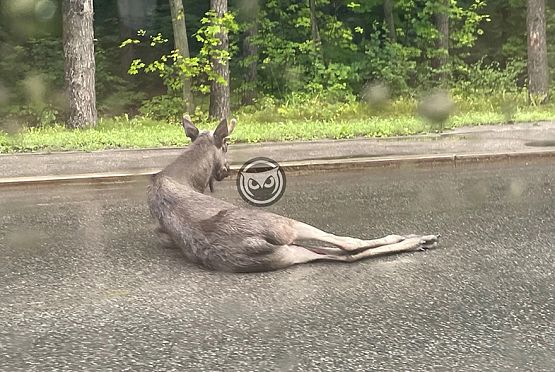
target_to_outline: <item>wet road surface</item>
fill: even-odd
[[[241,370],[287,371],[292,370],[442,370],[551,371],[555,363],[555,165],[514,164],[425,169],[387,169],[289,177],[285,196],[269,209],[340,234],[370,238],[395,233],[442,233],[439,249],[378,258],[352,264],[316,263],[271,273],[231,274],[206,271],[186,262],[178,250],[163,248],[157,243],[144,201],[144,183],[0,189],[0,370],[5,371]],[[232,181],[217,184],[216,196],[242,204]]]

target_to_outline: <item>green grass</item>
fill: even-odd
[[[417,134],[438,130],[415,115],[415,102],[408,100],[399,100],[377,110],[360,103],[340,103],[328,104],[319,102],[287,103],[279,107],[273,106],[263,107],[256,110],[248,109],[237,114],[239,123],[232,137],[232,141],[251,143],[269,141],[311,140],[328,138],[335,139],[362,137],[382,137]],[[167,147],[181,146],[186,143],[181,126],[177,123],[171,123],[139,117],[131,119],[121,118],[102,119],[95,129],[69,130],[60,125],[40,128],[25,128],[9,135],[0,131],[0,153],[18,152],[82,150],[87,151],[106,149]],[[506,122],[507,118],[495,103],[478,100],[474,102],[462,101],[457,104],[458,108],[445,125],[446,129],[468,125],[496,124]],[[512,121],[523,122],[555,119],[555,106],[534,107],[515,103],[512,114]],[[211,129],[204,125],[200,125],[206,129]]]

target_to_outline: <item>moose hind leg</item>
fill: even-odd
[[[383,238],[371,240],[365,240],[349,237],[339,236],[326,232],[315,227],[298,221],[294,221],[293,226],[296,233],[294,242],[296,245],[299,241],[306,240],[315,240],[329,243],[339,247],[347,251],[356,251],[354,250],[373,248],[398,243],[406,239],[405,237],[398,235],[389,235]]]
[[[354,262],[362,259],[389,254],[406,252],[418,250],[422,250],[435,247],[438,243],[438,237],[434,235],[416,236],[407,239],[400,242],[378,247],[374,249],[368,249],[358,253],[348,253],[344,252],[338,253],[324,249],[319,253],[303,247],[295,245],[288,245],[280,247],[275,252],[276,258],[276,262],[280,262],[282,267],[287,267],[292,265],[306,263],[321,260],[347,262]],[[327,254],[322,252],[330,252]]]
[[[354,262],[363,259],[382,255],[426,249],[436,247],[439,237],[432,235],[427,236],[417,236],[409,238],[400,242],[362,251],[358,253],[350,253],[338,250],[337,251],[324,247],[320,249],[314,248],[309,249],[298,245],[287,245],[277,246],[273,252],[258,258],[254,264],[220,268],[226,271],[245,272],[250,272],[271,271],[286,268],[294,265],[307,263],[320,260],[346,262],[347,263]]]
[[[414,236],[397,243],[385,245],[372,249],[368,249],[358,253],[349,254],[345,256],[338,256],[330,258],[331,260],[338,258],[343,261],[352,262],[367,258],[390,254],[414,251],[417,250],[423,250],[436,247],[440,238],[434,235],[428,235],[426,236]]]

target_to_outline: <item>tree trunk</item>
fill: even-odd
[[[253,42],[253,38],[257,35],[258,29],[258,24],[255,19],[247,30],[243,44],[243,51],[244,59],[246,62],[246,67],[245,78],[246,88],[242,97],[242,104],[246,105],[253,104],[256,97],[256,91],[255,87],[257,79],[257,68],[258,46]]]
[[[212,58],[212,67],[214,72],[219,75],[225,80],[224,84],[214,81],[211,82],[209,112],[209,116],[214,119],[221,120],[230,116],[230,97],[229,74],[229,65],[227,60],[223,60],[216,58]],[[210,3],[211,9],[215,12],[217,17],[223,17],[227,10],[227,0],[211,0]],[[229,46],[227,30],[221,29],[218,34],[219,44],[217,48],[227,51]]]
[[[384,16],[388,31],[389,39],[391,42],[395,43],[396,41],[396,34],[394,18],[393,10],[394,6],[394,0],[384,0]]]
[[[316,14],[315,4],[315,0],[309,0],[310,15],[311,23],[311,34],[312,40],[315,50],[320,51],[321,55],[322,54],[321,45],[321,41],[318,24]]]
[[[93,0],[64,0],[62,5],[63,17],[63,40],[65,80],[69,111],[68,126],[74,128],[82,127],[90,125],[95,127],[97,120],[95,82],[94,32],[93,27]]]
[[[189,58],[190,56],[187,34],[186,27],[184,7],[183,6],[182,0],[169,0],[171,13],[175,47],[183,58]],[[191,78],[184,75],[182,77],[182,82],[183,86],[182,91],[185,111],[192,114],[194,111],[193,97],[191,91]]]
[[[450,0],[440,0],[440,8],[435,15],[435,22],[439,35],[436,44],[438,55],[435,59],[433,66],[437,71],[437,77],[443,83],[449,76],[447,68],[449,57],[449,12]]]
[[[549,81],[549,77],[547,53],[545,12],[545,0],[528,0],[527,15],[528,41],[528,90],[530,98],[535,100],[539,100],[539,103],[545,103],[548,97]]]

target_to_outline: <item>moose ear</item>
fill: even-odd
[[[183,117],[182,124],[185,131],[186,136],[190,138],[192,142],[198,137],[199,133],[199,131],[191,121],[189,117],[190,116],[184,115]]]
[[[234,117],[230,122],[228,126],[228,136],[231,135],[235,128],[237,124],[237,121]]]
[[[219,124],[215,130],[214,133],[215,146],[220,147],[222,146],[225,139],[229,134],[227,122],[227,119],[223,119]]]

